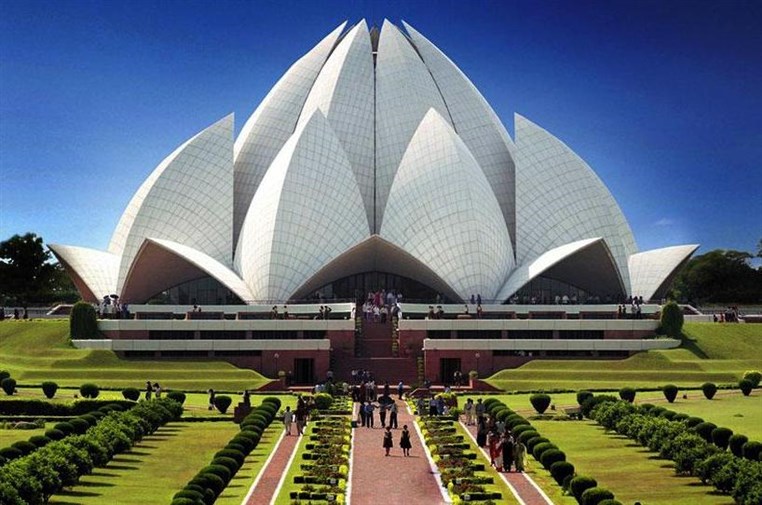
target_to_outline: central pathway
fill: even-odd
[[[245,501],[246,505],[261,505],[268,504],[274,501],[280,488],[282,478],[284,477],[288,469],[288,465],[292,454],[296,449],[297,444],[301,437],[293,435],[289,436],[282,435],[280,440],[273,449],[270,459],[260,471],[260,474],[252,485],[250,492]]]
[[[399,429],[392,430],[394,446],[389,457],[384,456],[382,444],[384,430],[381,428],[377,410],[375,414],[375,428],[356,427],[353,433],[353,451],[350,501],[351,505],[375,505],[381,503],[413,505],[438,505],[446,503],[442,497],[441,491],[424,450],[424,446],[414,425],[414,417],[408,411],[404,402],[396,399],[398,410],[398,419]],[[399,440],[403,425],[407,425],[410,432],[412,448],[409,457],[403,457],[399,444]]]

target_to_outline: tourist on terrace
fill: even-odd
[[[278,310],[277,305],[275,306],[273,306],[271,311],[270,314],[270,319],[277,319],[278,317]]]

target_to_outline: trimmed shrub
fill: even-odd
[[[55,395],[57,391],[58,387],[57,383],[50,381],[46,381],[41,384],[41,387],[44,394],[48,399],[52,399]]]
[[[236,474],[239,469],[241,465],[235,460],[231,458],[227,457],[216,457],[212,460],[211,465],[220,465],[226,467],[230,472],[232,477]]]
[[[677,386],[670,384],[663,386],[662,391],[665,397],[669,403],[673,403],[676,398],[679,391]]]
[[[580,391],[578,391],[576,395],[577,403],[581,406],[584,402],[586,400],[593,397],[594,395],[592,392],[584,390]]]
[[[674,301],[670,301],[662,307],[661,316],[661,331],[666,335],[673,338],[680,338],[684,320],[682,309]]]
[[[16,380],[10,377],[6,377],[0,381],[0,386],[7,395],[12,395],[15,393],[17,384]]]
[[[133,387],[129,387],[122,390],[122,395],[126,400],[135,401],[139,401],[141,393],[138,389]]]
[[[244,453],[238,450],[230,449],[223,449],[214,454],[214,459],[222,458],[231,459],[235,461],[240,467],[243,463],[245,459]]]
[[[74,418],[67,422],[72,425],[74,429],[74,433],[79,434],[83,434],[89,429],[90,425],[86,420],[79,418]]]
[[[230,470],[226,466],[211,464],[201,469],[200,474],[212,474],[217,476],[221,478],[226,485],[232,477]]]
[[[673,421],[677,421],[682,422],[688,419],[690,415],[683,413],[676,413],[672,418]]]
[[[684,423],[687,427],[692,428],[704,422],[705,421],[701,418],[697,417],[688,417],[684,422]]]
[[[332,395],[325,393],[319,393],[314,396],[315,405],[318,410],[325,410],[329,409],[333,401]]]
[[[619,501],[615,499],[605,499],[598,503],[600,504],[597,505],[624,505]]]
[[[81,396],[85,398],[89,398],[93,399],[99,397],[99,388],[97,385],[90,383],[84,383],[80,388],[80,392]]]
[[[551,404],[551,398],[548,394],[541,393],[530,395],[530,402],[534,408],[539,414],[543,414]]]
[[[610,491],[604,488],[597,487],[593,487],[588,489],[584,491],[581,497],[581,505],[598,505],[601,501],[614,498],[614,494]]]
[[[535,445],[532,451],[532,453],[536,460],[541,461],[541,457],[544,452],[553,449],[558,449],[558,447],[553,444],[549,442],[544,442]]]
[[[618,401],[618,398],[612,395],[596,395],[585,400],[581,406],[581,412],[584,417],[589,418],[593,409],[602,403],[610,402],[614,402]]]
[[[75,430],[74,426],[69,422],[66,421],[55,424],[53,428],[62,432],[67,435],[72,434]]]
[[[44,434],[44,435],[52,440],[60,440],[66,437],[66,433],[58,429],[54,428],[53,429],[47,430]]]
[[[730,438],[728,444],[729,448],[733,455],[739,457],[743,457],[743,445],[747,443],[749,438],[744,435],[740,434],[733,434]]]
[[[762,381],[762,372],[758,371],[746,371],[743,376],[743,379],[750,380],[752,383],[754,388],[758,387]]]
[[[750,441],[743,445],[742,454],[743,452],[743,457],[750,460],[757,461],[760,459],[760,453],[762,453],[762,443],[754,441]]]
[[[712,443],[721,449],[725,451],[728,447],[730,437],[733,435],[733,431],[727,428],[723,427],[718,427],[711,431],[711,439]]]
[[[570,476],[574,475],[575,470],[574,466],[570,463],[566,461],[558,461],[553,463],[550,467],[550,472],[554,479],[559,485],[563,485],[564,481]]]
[[[717,387],[715,383],[707,382],[702,384],[701,388],[704,395],[706,399],[711,400],[715,395],[717,391]]]
[[[624,387],[619,390],[619,395],[621,399],[629,402],[633,403],[636,396],[636,389],[629,387]]]
[[[677,413],[673,411],[667,410],[665,410],[661,412],[659,416],[668,420],[673,420]]]
[[[528,439],[525,445],[527,446],[527,450],[533,454],[533,451],[536,446],[543,443],[549,443],[549,439],[541,436],[536,436],[538,437],[533,437]]]
[[[712,442],[712,431],[717,427],[714,423],[708,422],[704,422],[694,426],[693,430],[706,441],[710,443]]]
[[[17,441],[10,446],[21,451],[25,456],[35,451],[38,447],[34,444],[28,441],[22,441]]]
[[[87,302],[79,301],[72,308],[70,318],[70,333],[71,339],[91,339],[98,338],[100,334],[97,325],[97,315],[93,306]]]
[[[225,414],[230,405],[231,405],[232,401],[231,397],[226,395],[217,395],[214,400],[214,405],[220,413]]]
[[[195,490],[182,489],[173,496],[173,504],[177,502],[181,498],[190,500],[190,503],[196,504],[200,501],[203,502],[203,493]]]
[[[29,442],[33,444],[38,448],[43,447],[49,443],[53,441],[52,439],[43,435],[38,435],[30,437]]]
[[[597,481],[593,478],[585,476],[577,476],[570,481],[569,488],[573,496],[574,496],[578,503],[582,503],[582,494],[588,489],[597,487]]]
[[[185,403],[186,399],[186,394],[180,391],[169,391],[166,396],[170,399],[175,401],[182,405]]]
[[[540,462],[546,469],[550,469],[552,464],[566,460],[566,455],[562,451],[555,449],[550,449],[543,452],[540,457]]]
[[[0,370],[0,381],[4,380],[3,379],[11,377],[11,373],[6,370]]]
[[[15,447],[11,446],[9,447],[0,448],[0,457],[4,458],[9,461],[22,457],[25,454],[21,450]]]
[[[751,381],[747,379],[742,379],[739,383],[739,388],[744,396],[749,396],[752,391],[754,387],[752,381]]]
[[[514,437],[518,438],[520,434],[525,432],[528,431],[534,431],[534,429],[530,424],[526,424],[522,423],[511,428],[511,431]]]
[[[539,433],[532,428],[527,430],[520,433],[517,437],[518,441],[527,445],[528,440],[535,438],[539,438]]]

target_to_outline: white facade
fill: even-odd
[[[516,115],[516,143],[487,102],[461,70],[429,40],[405,23],[404,30],[388,21],[371,34],[364,20],[349,28],[344,22],[289,68],[250,117],[234,142],[232,114],[182,144],[151,172],[135,194],[118,223],[107,252],[51,245],[86,299],[117,293],[130,303],[142,303],[151,295],[205,275],[212,277],[249,304],[260,300],[285,301],[345,277],[370,271],[382,271],[415,280],[452,298],[468,299],[474,293],[499,304],[534,279],[545,276],[590,293],[652,295],[662,291],[697,246],[667,248],[638,254],[632,233],[614,198],[589,166],[565,144],[525,118]]]

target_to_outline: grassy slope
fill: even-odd
[[[241,369],[222,361],[134,360],[119,359],[112,351],[74,349],[68,341],[68,320],[37,321],[7,321],[0,324],[0,368],[10,371],[20,384],[37,384],[50,379],[62,386],[78,386],[85,382],[94,382],[103,387],[142,387],[146,380],[157,381],[165,388],[193,390],[204,390],[211,387],[220,390],[242,390],[246,388],[255,388],[265,384],[268,380],[254,371]]]
[[[502,370],[491,377],[488,382],[504,390],[526,390],[564,388],[568,389],[638,387],[658,387],[670,382],[682,386],[697,386],[707,381],[723,384],[736,382],[746,369],[762,369],[762,346],[758,345],[762,337],[762,325],[746,324],[723,325],[712,323],[687,323],[684,329],[686,337],[683,347],[672,350],[642,352],[625,360],[534,360],[519,368]]]
[[[661,459],[625,437],[607,433],[593,422],[532,421],[539,431],[565,452],[569,461],[574,464],[577,472],[595,478],[601,486],[610,489],[621,503],[633,503],[637,501],[651,505],[731,505],[735,502],[730,497],[714,494],[712,486],[704,486],[694,477],[676,477],[671,462]]]
[[[189,423],[175,422],[161,428],[155,434],[146,437],[129,452],[116,457],[104,468],[96,469],[92,474],[81,479],[80,484],[53,497],[49,503],[53,505],[83,505],[113,503],[123,505],[169,503],[173,495],[180,489],[204,466],[210,461],[214,453],[221,449],[238,431],[238,427],[232,423]]]

